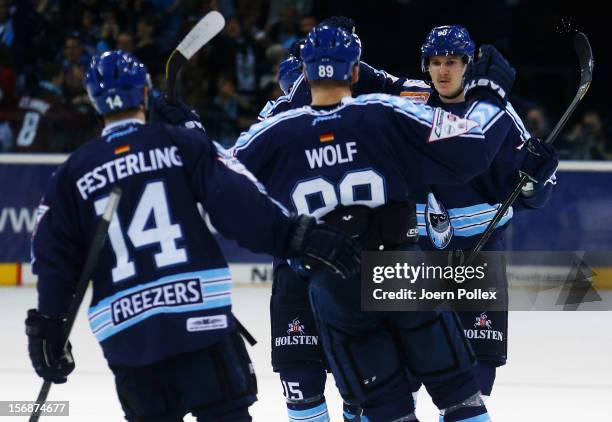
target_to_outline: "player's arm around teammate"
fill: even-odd
[[[93,296],[88,320],[115,377],[117,392],[127,419],[152,421],[179,420],[189,411],[200,420],[249,421],[248,407],[256,400],[255,376],[242,340],[237,333],[231,313],[231,279],[225,259],[199,213],[196,203],[201,203],[220,232],[251,249],[283,257],[310,256],[347,276],[358,271],[359,253],[353,241],[333,227],[317,224],[313,218],[302,216],[287,217],[285,210],[268,197],[261,185],[234,160],[219,153],[202,130],[146,123],[148,80],[145,66],[128,53],[112,50],[92,59],[85,80],[86,90],[106,126],[100,135],[76,151],[52,175],[39,209],[37,226],[32,241],[33,269],[38,276],[38,308],[29,310],[26,323],[29,355],[37,375],[55,383],[63,383],[75,367],[70,344],[64,349],[60,337],[64,316],[69,306],[98,217],[104,209],[111,186],[119,185],[124,195],[111,224],[93,276]],[[258,225],[245,218],[245,212],[258,221]]]

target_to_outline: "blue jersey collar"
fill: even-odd
[[[128,119],[123,119],[109,124],[105,126],[102,132],[101,136],[105,136],[117,130],[122,127],[133,124],[137,124],[141,125],[145,123],[142,120],[134,118],[126,118]]]

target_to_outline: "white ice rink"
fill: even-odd
[[[509,364],[499,370],[496,384],[488,406],[495,422],[612,422],[612,312],[514,312],[510,314]],[[71,338],[77,368],[66,384],[52,387],[49,400],[70,400],[70,417],[40,418],[53,421],[122,421],[122,412],[115,394],[112,375],[103,358],[101,351],[86,322],[85,313],[82,309]],[[34,400],[42,383],[32,370],[28,358],[23,324],[27,308],[35,306],[35,288],[6,288],[0,290],[0,400]],[[250,352],[257,372],[259,384],[259,401],[250,409],[256,422],[286,420],[281,386],[269,363],[270,340],[268,306],[269,288],[237,287],[234,291],[234,312],[260,341]],[[420,391],[417,415],[422,422],[437,422],[436,411],[424,390]],[[332,421],[341,421],[341,402],[332,381],[328,379],[327,396]],[[15,422],[26,418],[0,417],[2,421]]]

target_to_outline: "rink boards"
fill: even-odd
[[[568,161],[561,163],[557,174],[558,184],[550,201],[543,209],[515,214],[506,235],[507,249],[542,251],[560,250],[583,251],[612,251],[612,225],[609,221],[612,209],[612,162],[584,162]],[[35,224],[35,211],[50,176],[56,167],[66,159],[66,155],[34,154],[2,154],[0,158],[0,258],[0,285],[31,285],[36,283],[30,265],[29,241]],[[236,243],[221,237],[207,221],[218,240],[230,264],[233,278],[236,283],[269,285],[272,275],[269,256],[254,254],[241,248]],[[567,268],[536,266],[510,266],[508,270],[510,283],[519,286],[527,279],[545,279],[556,272],[567,272]],[[594,273],[593,282],[597,288],[612,288],[612,262],[604,259],[591,268]]]

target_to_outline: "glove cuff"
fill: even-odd
[[[35,309],[29,309],[27,313],[26,326],[26,335],[30,337],[41,339],[46,339],[52,342],[60,341],[61,333],[61,329],[63,321],[59,318],[48,318],[41,314]]]
[[[301,215],[293,218],[292,225],[289,235],[287,257],[293,257],[301,255],[303,251],[306,236],[311,227],[316,223],[316,219],[312,217],[304,215]]]

